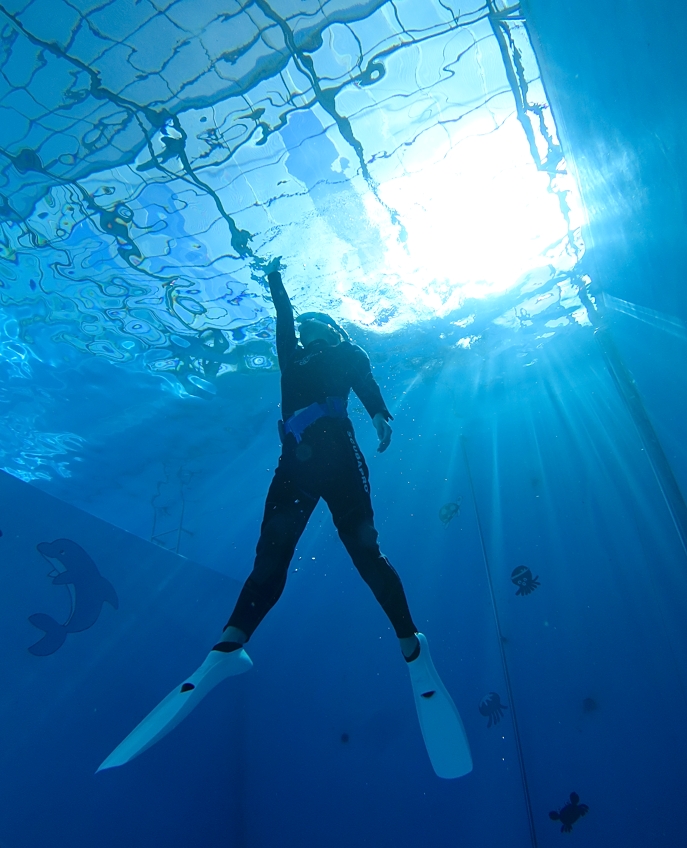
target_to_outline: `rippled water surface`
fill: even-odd
[[[449,2],[262,2],[218,4],[194,2],[88,3],[5,2],[0,14],[1,198],[0,334],[4,428],[1,467],[24,479],[48,481],[71,476],[81,452],[103,437],[96,423],[109,402],[117,412],[134,398],[142,418],[163,407],[169,395],[210,399],[238,373],[276,370],[273,313],[264,283],[266,265],[279,256],[296,309],[325,309],[369,339],[391,333],[413,368],[438,358],[407,331],[429,327],[444,360],[472,347],[512,340],[527,354],[563,328],[588,324],[588,302],[577,266],[583,252],[576,191],[568,174],[520,8],[491,0],[486,5]],[[105,373],[89,359],[116,367],[129,377],[115,378],[107,399],[85,401],[87,385],[98,394]]]

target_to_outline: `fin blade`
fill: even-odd
[[[422,647],[418,659],[408,664],[421,731],[431,763],[437,776],[446,779],[454,779],[465,775],[472,771],[473,765],[469,744],[459,712],[434,667],[429,652],[427,641],[423,634],[419,633],[418,638]],[[433,691],[431,697],[426,696]]]
[[[192,693],[180,693],[178,686],[151,711],[100,765],[96,772],[123,765],[138,756],[174,729],[195,706],[194,699],[187,697]]]
[[[158,742],[178,725],[218,683],[230,676],[234,676],[249,671],[253,664],[244,649],[227,654],[216,651],[212,651],[197,671],[181,685],[176,687],[147,715],[99,766],[96,773],[108,769],[126,764]]]

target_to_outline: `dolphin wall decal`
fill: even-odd
[[[35,626],[45,632],[44,636],[27,650],[37,656],[46,656],[55,652],[64,644],[67,634],[85,631],[94,625],[99,617],[104,601],[118,610],[118,597],[112,584],[102,576],[91,557],[76,543],[68,539],[59,539],[50,543],[44,542],[37,544],[37,551],[52,564],[55,559],[65,570],[54,569],[51,573],[53,585],[69,587],[72,603],[70,614],[65,623],[60,624],[47,614],[37,613],[29,617],[29,621]]]

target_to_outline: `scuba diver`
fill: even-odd
[[[276,346],[281,375],[282,419],[279,423],[282,452],[267,497],[254,563],[220,639],[199,669],[153,710],[100,766],[100,770],[124,764],[159,740],[181,721],[220,680],[248,671],[253,664],[243,647],[284,591],[289,566],[298,542],[320,498],[326,501],[339,535],[361,577],[367,583],[391,623],[409,670],[422,732],[432,764],[440,777],[458,777],[472,770],[472,761],[460,716],[434,668],[426,640],[414,624],[400,578],[378,546],[367,466],[347,413],[348,396],[352,388],[371,417],[379,438],[378,452],[385,452],[393,435],[388,422],[393,420],[372,373],[368,356],[329,315],[312,311],[298,316],[300,343],[295,334],[293,309],[279,272],[273,269],[268,275],[268,284],[276,312]]]

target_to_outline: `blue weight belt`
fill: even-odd
[[[303,432],[313,423],[323,417],[342,418],[347,418],[347,403],[342,397],[328,397],[325,403],[314,403],[294,414],[285,421],[279,421],[279,430],[282,443],[290,432],[295,438],[297,443],[301,442]]]

